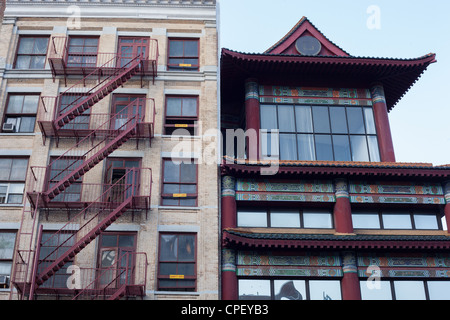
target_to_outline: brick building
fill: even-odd
[[[117,299],[121,298],[164,299],[218,299],[218,183],[217,166],[203,164],[200,149],[211,142],[204,139],[202,133],[217,126],[217,33],[215,0],[167,1],[60,1],[56,2],[8,0],[0,36],[0,112],[1,116],[0,159],[0,299]],[[192,147],[179,149],[180,143]]]

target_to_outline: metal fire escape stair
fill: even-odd
[[[59,270],[76,255],[90,243],[98,236],[118,218],[127,210],[131,207],[132,199],[132,193],[130,193],[130,196],[121,203],[108,215],[91,230],[84,236],[74,245],[64,253],[60,256],[41,273],[37,276],[35,281],[38,286],[42,284]],[[76,233],[73,235],[76,236]]]
[[[105,206],[104,200],[107,190],[94,202],[80,212],[77,216],[86,215],[86,210],[93,209],[97,214],[77,231],[72,229],[74,239],[80,238],[77,242],[63,253],[42,271],[38,273],[39,265],[42,261],[39,256],[41,243],[37,242],[34,249],[31,246],[33,241],[31,239],[27,259],[23,259],[21,270],[25,270],[25,274],[21,278],[26,282],[16,284],[22,295],[29,294],[29,298],[32,299],[36,288],[40,286],[90,243],[127,210],[132,207],[134,192],[134,181],[131,188],[119,202]],[[90,170],[137,133],[138,116],[131,117],[119,129],[111,130],[110,127],[115,115],[65,153],[63,156],[72,155],[74,150],[80,151],[81,146],[92,141],[92,148],[76,158],[83,159],[82,164],[73,169],[71,164],[59,173],[59,181],[48,189],[38,193],[34,203],[31,197],[27,197],[32,207],[33,222],[37,219],[38,204],[41,198],[44,202],[50,201]],[[83,98],[69,106],[64,113],[55,118],[53,125],[57,131],[74,118],[80,115],[131,78],[135,74],[139,71],[140,62],[139,55],[116,72],[100,83]],[[112,297],[119,298],[125,294],[124,288],[118,288],[116,293]],[[31,282],[29,292],[26,288],[28,275],[32,263],[33,266],[30,279]],[[44,177],[48,181],[51,164],[43,168],[45,172]],[[135,172],[130,170],[122,179],[133,173],[133,182]],[[100,141],[94,145],[94,140],[100,137]],[[17,253],[20,257],[23,250],[18,249]],[[57,249],[63,247],[64,243],[58,245]],[[81,229],[84,229],[82,234],[78,235]],[[53,235],[63,232],[62,229]],[[91,221],[93,225],[87,226]]]
[[[54,121],[54,126],[56,130],[58,130],[75,118],[83,113],[112,92],[120,86],[127,82],[134,75],[140,70],[140,61],[139,56],[133,59],[120,69],[109,76],[88,92],[88,95],[84,98],[68,106],[63,114],[59,115]],[[88,76],[84,78],[90,77]]]

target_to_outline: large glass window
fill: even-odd
[[[380,161],[379,151],[372,108],[368,107],[330,106],[266,105],[262,104],[260,108],[261,118],[262,142],[268,144],[270,140],[270,130],[279,130],[279,150],[270,150],[267,145],[262,145],[263,157],[268,157],[279,154],[280,160],[296,160],[307,161],[312,160],[335,161],[369,161],[376,162]]]
[[[267,209],[240,208],[237,212],[237,222],[239,227],[288,228],[321,228],[328,229],[333,228],[333,221],[331,211],[326,210],[308,209],[308,208],[299,210],[271,208]]]
[[[162,233],[160,235],[158,277],[158,290],[184,291],[194,291],[196,287],[196,234],[178,234]]]
[[[253,279],[239,279],[238,284],[239,300],[342,300],[341,289],[341,285],[339,280],[301,280],[293,279],[275,280]]]
[[[48,37],[20,37],[15,66],[16,69],[44,69],[48,43],[49,39]]]
[[[446,280],[383,280],[377,281],[376,285],[367,286],[367,280],[361,280],[360,284],[362,300],[450,300],[450,281]]]
[[[443,228],[441,221],[442,214],[435,210],[425,211],[394,211],[390,210],[368,211],[355,211],[352,213],[353,227],[356,229],[392,229],[397,230],[401,229],[430,230],[442,230]]]

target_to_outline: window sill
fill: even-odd
[[[155,291],[154,294],[157,295],[176,295],[180,296],[184,295],[193,296],[200,296],[200,293],[196,292],[182,291]]]
[[[0,204],[0,208],[10,207],[13,208],[23,208],[23,204]]]
[[[156,208],[166,210],[191,210],[198,211],[202,209],[199,207],[191,207],[173,206],[159,206]]]
[[[34,136],[37,134],[33,132],[34,133],[29,132],[31,133],[22,133],[18,132],[16,133],[0,133],[0,136]]]

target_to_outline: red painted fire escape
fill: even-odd
[[[55,138],[57,147],[61,137],[76,138],[76,143],[59,157],[50,161],[46,167],[31,166],[27,188],[21,226],[18,236],[14,268],[11,281],[14,285],[19,299],[33,299],[36,294],[70,294],[79,299],[119,299],[125,296],[145,296],[147,260],[145,253],[126,252],[126,256],[119,257],[119,263],[106,269],[75,268],[76,285],[51,286],[45,283],[61,271],[67,264],[71,265],[77,255],[128,210],[149,210],[152,184],[151,169],[143,168],[129,168],[121,177],[107,183],[90,184],[82,182],[84,175],[132,138],[137,141],[146,139],[150,141],[154,134],[155,105],[153,99],[136,99],[114,114],[101,114],[89,113],[93,106],[136,75],[156,77],[157,49],[149,50],[147,56],[138,55],[125,60],[116,54],[97,67],[86,70],[71,69],[66,67],[67,47],[60,37],[54,37],[50,49],[49,60],[54,76],[64,73],[65,79],[67,74],[80,74],[84,77],[57,97],[41,97],[38,123],[42,132],[44,144],[49,137]],[[42,224],[38,229],[40,212],[51,209],[68,209],[70,220],[62,228],[44,240]],[[82,191],[73,192],[72,187],[81,183]],[[74,216],[70,214],[74,209],[79,211]]]

